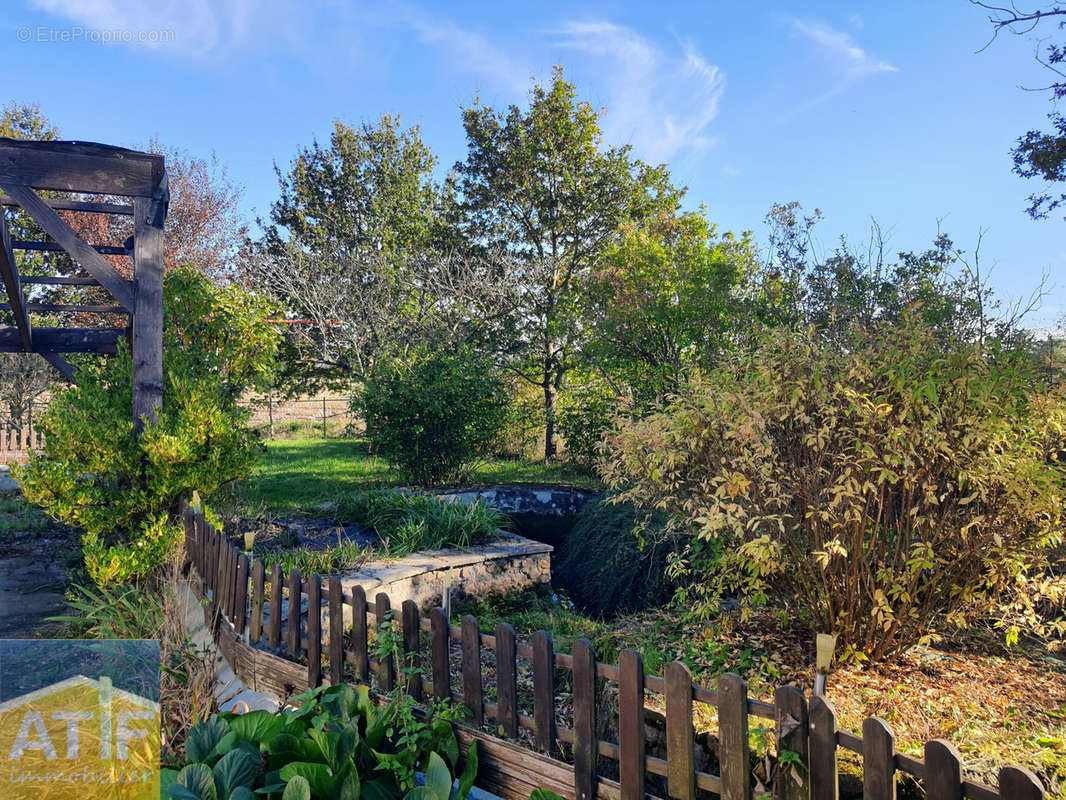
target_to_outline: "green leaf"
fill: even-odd
[[[218,800],[218,795],[213,774],[210,768],[204,764],[196,763],[185,766],[178,774],[175,783],[170,786],[170,794],[172,798],[202,800]]]
[[[282,767],[280,771],[280,778],[287,782],[292,778],[296,776],[304,777],[310,785],[313,794],[323,797],[328,797],[333,787],[334,777],[330,769],[324,764],[308,762],[293,762]]]
[[[432,790],[425,786],[419,786],[409,791],[405,796],[404,800],[438,800],[438,798]]]
[[[335,788],[335,796],[340,800],[359,800],[361,788],[359,778],[356,772],[352,769],[339,780]]]
[[[225,720],[214,716],[210,721],[198,723],[191,728],[186,740],[186,757],[191,762],[203,762],[211,758],[217,745],[229,731],[229,727]]]
[[[444,760],[437,752],[431,752],[425,772],[426,778],[426,786],[435,796],[437,800],[449,800],[452,791],[453,783],[451,772]]]
[[[267,743],[275,736],[281,732],[283,727],[283,720],[275,714],[263,710],[259,710],[236,716],[229,720],[229,728],[239,738],[261,744]]]
[[[458,789],[454,800],[465,800],[474,784],[478,768],[477,741],[472,741],[467,753],[465,766],[462,774],[460,775]]]
[[[529,800],[565,800],[561,796],[549,790],[541,788],[537,788],[530,795]]]
[[[295,775],[286,785],[282,796],[282,800],[310,800],[311,796],[311,792],[310,785],[307,779],[299,775]]]
[[[226,754],[216,765],[213,771],[214,777],[219,789],[219,794],[223,797],[228,797],[237,788],[242,786],[250,788],[253,786],[260,767],[260,760],[243,749],[235,749]]]
[[[170,796],[169,790],[172,785],[176,783],[178,775],[178,771],[170,768],[162,768],[160,771],[160,798],[166,798]]]
[[[397,789],[394,782],[383,779],[379,779],[365,783],[362,788],[362,795],[361,800],[399,800],[402,796],[401,792]]]
[[[250,789],[244,786],[238,786],[229,796],[229,800],[255,800],[255,795]]]
[[[309,738],[317,745],[322,754],[322,758],[331,769],[336,771],[339,767],[338,754],[341,738],[339,734],[325,732],[318,730],[312,730],[308,732]]]

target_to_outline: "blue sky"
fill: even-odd
[[[980,53],[991,32],[983,11],[962,0],[881,3],[809,2],[452,2],[303,3],[280,0],[14,0],[0,23],[9,99],[39,103],[65,137],[142,147],[152,137],[202,156],[214,151],[245,190],[246,212],[265,216],[277,191],[274,163],[286,168],[299,146],[327,137],[334,117],[353,123],[394,112],[421,129],[445,171],[466,152],[459,111],[477,95],[490,106],[524,102],[532,77],[543,79],[560,63],[586,99],[607,109],[603,122],[608,143],[632,145],[638,158],[669,163],[676,181],[689,187],[689,205],[705,204],[720,229],[763,231],[762,220],[771,203],[796,200],[825,214],[817,239],[829,251],[842,233],[857,243],[867,239],[871,217],[888,233],[890,249],[923,249],[941,228],[969,252],[985,230],[980,256],[994,289],[1006,299],[1028,295],[1046,272],[1055,286],[1030,324],[1047,326],[1066,313],[1066,221],[1034,222],[1024,214],[1025,198],[1036,186],[1013,175],[1008,151],[1019,134],[1046,121],[1048,98],[1019,88],[1048,82],[1033,58],[1035,39],[1004,35]]]

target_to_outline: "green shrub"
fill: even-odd
[[[568,459],[582,467],[592,470],[597,465],[601,457],[600,446],[604,437],[611,428],[618,405],[618,395],[605,382],[593,380],[568,388],[560,394],[556,413],[557,427],[564,440]]]
[[[123,341],[115,358],[86,361],[78,371],[78,384],[58,393],[38,424],[45,435],[44,449],[32,454],[28,464],[13,470],[26,496],[55,519],[81,528],[84,557],[89,576],[99,585],[146,576],[180,544],[181,530],[172,520],[178,499],[197,490],[208,496],[225,483],[247,476],[259,452],[258,438],[245,427],[249,412],[237,404],[244,391],[270,372],[276,341],[275,329],[267,322],[268,307],[235,287],[217,288],[198,272],[182,268],[167,276],[164,293],[164,403],[156,421],[149,421],[138,438],[131,417],[132,375],[131,354]]]
[[[773,578],[794,591],[816,631],[837,633],[848,655],[876,661],[927,636],[938,620],[965,623],[996,608],[1007,592],[1018,624],[1041,624],[1027,589],[1036,586],[1059,593],[1047,569],[1049,548],[1062,540],[1063,471],[1055,457],[1066,433],[1066,398],[1033,382],[1027,356],[965,347],[943,353],[926,325],[914,323],[853,333],[848,347],[836,350],[809,334],[778,331],[748,360],[693,379],[663,411],[625,426],[613,439],[607,477],[627,500],[672,511],[691,521],[698,540],[717,542],[732,565],[731,580],[745,579],[756,601]],[[694,561],[693,575],[706,591],[703,601],[691,594],[690,607],[712,613],[721,583],[700,572]]]
[[[509,526],[508,518],[494,507],[480,500],[468,503],[422,494],[387,490],[360,493],[341,499],[334,516],[347,522],[356,522],[374,530],[381,539],[385,551],[392,556],[400,556],[419,551],[449,548],[460,548],[495,540],[499,531]]]
[[[420,486],[434,486],[457,482],[462,479],[473,462],[489,455],[499,440],[507,411],[507,401],[503,386],[490,359],[467,347],[450,352],[417,349],[404,356],[386,359],[377,366],[354,403],[366,421],[366,437],[378,454],[395,465],[405,480]]]
[[[672,556],[685,547],[670,516],[660,511],[642,511],[627,503],[615,504],[596,500],[582,509],[553,564],[553,583],[566,588],[572,601],[584,613],[601,618],[608,618],[620,612],[638,611],[667,603],[673,596],[676,586],[667,569]]]

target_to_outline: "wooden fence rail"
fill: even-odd
[[[865,800],[895,800],[897,771],[921,780],[928,800],[1034,800],[1044,797],[1044,788],[1030,771],[1010,766],[1000,770],[998,790],[963,778],[960,755],[951,744],[937,739],[926,744],[922,759],[896,751],[893,730],[881,718],[866,719],[861,736],[839,730],[832,701],[787,685],[778,689],[771,704],[749,697],[744,679],[731,673],[720,676],[716,690],[693,685],[689,670],[681,661],[666,665],[662,676],[645,674],[640,654],[623,650],[616,665],[597,662],[592,644],[578,639],[571,654],[555,652],[550,634],[539,630],[528,643],[518,642],[511,626],[501,623],[492,635],[480,633],[476,618],[467,615],[454,627],[438,607],[425,619],[410,599],[395,614],[385,593],[369,601],[360,586],[345,595],[337,578],[323,579],[251,561],[187,504],[182,511],[188,558],[195,568],[206,613],[215,620],[220,648],[244,683],[280,694],[349,679],[389,691],[402,679],[413,699],[452,699],[469,708],[474,726],[458,725],[461,742],[481,741],[482,767],[478,785],[507,797],[525,799],[531,788],[543,786],[575,800],[652,798],[652,782],[673,800],[692,800],[707,793],[729,800],[747,800],[754,795],[750,717],[766,719],[774,725],[778,769],[771,790],[778,800],[836,800],[838,796],[838,754],[841,749],[861,755]],[[717,711],[717,775],[700,768],[696,758],[694,703]],[[665,759],[647,753],[648,693],[662,695],[665,708]],[[600,739],[602,700],[608,684],[617,689],[617,743]],[[385,627],[394,632],[401,660],[375,651],[374,635]],[[478,729],[489,721],[505,737],[530,741],[540,756]],[[532,667],[532,698],[518,691],[520,663]],[[572,711],[567,719],[558,713],[559,697]],[[601,775],[601,765],[616,763],[610,778]],[[460,652],[458,670],[451,668],[454,649]]]
[[[43,434],[31,424],[18,425],[10,422],[0,422],[0,463],[6,463],[9,459],[21,460],[32,450],[40,449],[43,445]]]

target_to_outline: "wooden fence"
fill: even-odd
[[[351,679],[389,692],[402,679],[413,699],[455,699],[471,711],[473,725],[457,725],[460,742],[480,741],[479,786],[509,799],[524,800],[533,788],[543,787],[575,800],[642,800],[657,791],[675,800],[690,800],[710,794],[730,800],[746,800],[753,796],[752,716],[773,724],[780,770],[772,784],[773,797],[785,800],[835,800],[838,796],[838,754],[842,749],[862,756],[862,796],[867,800],[895,800],[897,771],[916,777],[929,800],[1034,800],[1045,796],[1039,780],[1025,768],[1007,767],[999,771],[997,790],[963,778],[961,758],[952,745],[939,739],[926,743],[922,759],[896,751],[893,730],[879,717],[865,720],[860,736],[839,729],[832,702],[788,685],[776,690],[772,704],[748,697],[745,681],[734,673],[720,676],[716,690],[693,685],[689,670],[681,661],[666,665],[662,676],[646,675],[638,652],[623,650],[616,665],[599,663],[589,641],[578,640],[569,654],[554,651],[550,634],[539,630],[528,643],[519,643],[512,627],[502,622],[492,635],[481,634],[475,617],[467,616],[455,627],[438,607],[425,619],[412,601],[404,602],[396,624],[385,593],[369,601],[361,587],[346,595],[336,577],[305,576],[249,559],[186,504],[183,510],[187,555],[197,573],[206,615],[216,623],[216,641],[237,675],[252,688],[282,697],[309,687]],[[708,705],[717,711],[716,775],[697,764],[693,704]],[[646,720],[655,714],[645,707],[650,692],[663,696],[665,709],[665,759],[648,753]],[[598,722],[604,690],[612,684],[617,696],[617,741],[602,741]],[[393,655],[375,659],[371,641],[376,626],[394,625],[402,642],[399,665]],[[532,700],[519,692],[518,677],[521,663],[532,666]],[[490,720],[508,741],[483,730]],[[559,704],[573,710],[565,718],[556,713]],[[462,652],[454,669],[452,663],[456,648]],[[350,623],[345,623],[344,605],[350,609]],[[520,737],[533,747],[514,744]]]
[[[39,449],[43,444],[43,434],[30,424],[17,425],[10,422],[0,422],[0,465],[9,461],[25,461],[29,451]]]

